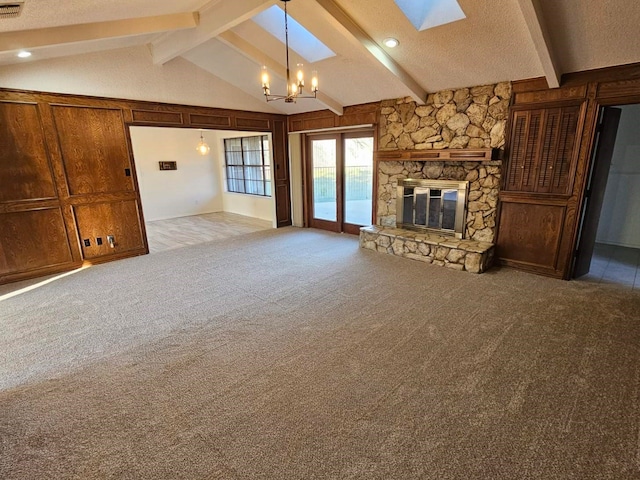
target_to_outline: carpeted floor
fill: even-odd
[[[358,249],[356,237],[288,227],[93,267],[0,301],[0,479],[625,479],[640,478],[640,293],[611,286],[553,280],[505,268],[475,275]]]

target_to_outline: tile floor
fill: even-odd
[[[631,248],[605,244],[596,244],[592,259],[589,273],[578,280],[600,283],[616,284],[633,289],[640,290],[640,249]]]
[[[224,212],[216,212],[206,214],[146,222],[146,228],[150,254],[182,247],[231,237],[262,230],[273,228],[272,222],[260,219]]]

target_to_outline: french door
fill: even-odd
[[[361,226],[373,224],[373,193],[374,175],[373,160],[374,140],[372,131],[358,131],[360,132],[338,133],[307,136],[307,189],[308,223],[310,227],[345,233],[358,234]]]

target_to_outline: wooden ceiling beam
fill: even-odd
[[[45,47],[90,41],[125,37],[193,28],[198,25],[198,13],[179,13],[166,15],[71,25],[19,31],[4,32],[0,34],[0,52],[7,52],[21,50],[27,50]]]
[[[560,85],[561,74],[552,47],[550,39],[538,0],[518,0],[519,6],[531,37],[548,84],[550,88],[558,88]]]
[[[258,66],[264,65],[271,72],[281,78],[286,80],[286,67],[272,58],[268,56],[253,44],[231,31],[222,32],[217,39],[228,45],[251,60],[256,62]],[[330,110],[339,116],[343,115],[343,108],[342,104],[321,91],[317,91],[317,100],[324,105]],[[258,71],[255,77],[258,78]]]
[[[185,31],[173,32],[151,43],[153,63],[157,65],[162,65],[247,20],[274,4],[277,0],[239,0],[234,1],[212,2],[210,6],[201,10],[199,24],[197,28]]]
[[[340,26],[349,33],[353,37],[379,62],[407,87],[411,95],[419,105],[426,102],[427,94],[426,90],[407,72],[381,47],[340,7],[332,0],[315,0],[319,5],[323,7],[336,22]]]

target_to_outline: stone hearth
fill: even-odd
[[[494,243],[472,240],[458,239],[448,236],[387,227],[370,226],[360,228],[360,244],[362,248],[412,259],[461,271],[467,271],[473,273],[482,273],[491,266],[494,255]]]

